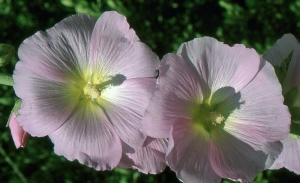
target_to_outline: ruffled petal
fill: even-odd
[[[72,113],[78,102],[81,94],[81,92],[77,86],[73,83],[63,83],[55,81],[42,79],[41,77],[27,70],[23,62],[19,62],[16,64],[16,68],[14,72],[14,81],[15,83],[14,88],[17,95],[19,97],[22,99],[22,104],[19,110],[19,115],[17,116],[17,120],[22,127],[29,133],[33,136],[44,136],[48,135],[61,126],[69,117]]]
[[[296,173],[296,174],[300,174],[300,148],[299,143],[300,145],[300,140],[299,138],[295,139],[288,135],[283,141],[282,139],[283,146],[283,150],[280,155],[276,160],[272,166],[271,165],[270,169],[279,169],[283,167],[287,168],[287,169]]]
[[[265,164],[266,159],[267,161],[267,155],[262,151],[258,151],[254,150],[251,146],[244,142],[238,139],[226,132],[221,128],[215,128],[215,130],[211,131],[211,139],[209,151],[209,159],[211,163],[213,170],[220,176],[225,178],[229,178],[235,180],[240,180],[244,182],[249,182],[253,180],[258,172],[264,170]]]
[[[146,134],[153,137],[158,138],[166,138],[168,137],[173,123],[176,118],[182,116],[189,117],[191,111],[189,110],[202,101],[202,94],[200,84],[200,80],[196,70],[193,65],[189,64],[177,55],[171,54],[167,54],[162,60],[159,69],[160,74],[157,83],[157,89],[154,94],[146,111],[142,121],[142,127]]]
[[[215,106],[215,105],[238,92],[251,81],[258,71],[260,61],[259,56],[254,49],[249,49],[242,45],[237,44],[231,47],[220,42],[213,38],[207,37],[202,38],[197,38],[191,41],[182,44],[177,52],[182,58],[194,65],[199,73],[201,78],[205,84],[201,84],[205,99],[211,106]],[[230,85],[234,90],[228,89],[230,90],[225,89],[221,92],[216,92],[219,90]]]
[[[73,15],[63,20],[45,32],[40,31],[25,40],[21,45],[18,51],[18,54],[21,62],[24,62],[24,64],[28,70],[44,78],[51,80],[63,82],[76,81],[80,81],[86,78],[84,74],[87,70],[88,64],[89,44],[91,36],[96,20],[92,17],[88,15]]]
[[[23,129],[19,124],[16,118],[16,116],[14,112],[12,112],[10,116],[9,126],[13,140],[17,149],[21,147],[25,147],[27,141],[30,135],[25,131]]]
[[[143,146],[133,154],[128,153],[124,153],[118,167],[127,168],[131,168],[136,169],[141,172],[146,174],[150,173],[151,174],[156,174],[162,172],[165,168],[166,167],[165,160],[165,153],[167,149],[167,140],[165,139],[154,139],[150,137],[147,137]]]
[[[97,101],[97,103],[103,110],[108,119],[110,120],[119,136],[123,141],[133,148],[137,148],[141,147],[146,137],[141,130],[141,120],[148,105],[151,97],[155,89],[155,78],[137,78],[125,80],[120,86],[113,86],[103,91],[100,98]]]
[[[106,12],[101,15],[96,24],[93,32],[91,40],[90,59],[92,68],[99,71],[105,75],[111,75],[113,76],[120,73],[124,75],[127,78],[152,77],[157,77],[157,69],[159,64],[159,60],[156,54],[151,51],[150,48],[141,42],[140,42],[133,29],[129,29],[129,25],[126,20],[126,17],[117,13],[118,12],[111,11],[110,12]]]
[[[167,163],[172,170],[176,172],[178,178],[185,182],[192,183],[196,183],[200,182],[204,183],[221,182],[221,177],[215,173],[211,165],[208,157],[209,149],[209,140],[203,134],[198,132],[194,130],[189,119],[185,118],[178,118],[174,123],[169,140],[169,145],[168,150],[166,156]]]
[[[82,100],[78,105],[73,114],[64,125],[63,125],[57,130],[51,134],[49,136],[54,144],[54,150],[56,154],[65,156],[69,160],[74,160],[76,159],[81,163],[98,170],[110,170],[118,165],[122,155],[122,149],[121,142],[116,132],[104,113],[96,104],[88,100]]]
[[[229,113],[229,117],[225,120],[225,130],[228,124],[232,128],[234,128],[236,133],[245,135],[249,138],[259,141],[264,141],[269,142],[283,140],[289,132],[290,122],[291,117],[287,106],[283,105],[283,97],[281,93],[281,87],[275,74],[273,67],[269,63],[262,60],[261,68],[259,72],[253,80],[237,94],[218,105],[217,111],[223,114]]]

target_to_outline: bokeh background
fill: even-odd
[[[141,40],[151,47],[161,58],[165,54],[171,52],[175,53],[181,43],[191,40],[196,37],[211,36],[230,45],[237,43],[242,43],[249,47],[256,49],[259,54],[265,53],[271,45],[285,33],[291,33],[300,39],[300,0],[186,0],[182,1],[170,0],[62,0],[0,0],[0,43],[11,44],[17,49],[23,40],[32,35],[39,30],[45,30],[51,27],[56,23],[73,14],[80,13],[89,14],[97,18],[105,11],[115,10],[124,15]],[[53,152],[53,145],[48,137],[38,138],[31,137],[24,149],[16,149],[12,140],[9,129],[6,125],[8,117],[17,98],[12,88],[5,86],[0,86],[0,182],[15,183],[23,182],[36,183],[75,183],[79,182],[98,183],[176,183],[180,182],[172,171],[168,168],[162,173],[155,175],[145,175],[131,169],[117,169],[110,171],[97,171],[80,164],[76,161],[71,162]],[[253,182],[260,183],[292,183],[300,182],[299,176],[285,169],[271,171],[267,170],[260,173]],[[19,60],[16,53],[10,64],[0,69],[1,73],[12,74],[15,63]],[[229,183],[229,180],[223,180],[224,183]]]

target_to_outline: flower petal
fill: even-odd
[[[77,159],[81,163],[93,168],[97,170],[110,170],[118,165],[121,158],[122,153],[122,149],[121,142],[114,128],[111,124],[109,120],[103,112],[97,105],[92,102],[88,100],[82,100],[78,105],[73,114],[64,125],[63,125],[57,130],[51,134],[49,136],[54,144],[54,150],[56,154],[65,156],[68,160],[72,160]]]
[[[148,135],[157,138],[166,138],[168,137],[173,123],[176,118],[180,116],[190,116],[190,110],[193,106],[202,101],[202,94],[200,86],[200,80],[196,70],[193,66],[188,64],[188,63],[178,56],[173,54],[166,54],[162,60],[159,70],[160,74],[157,83],[157,89],[154,94],[147,109],[143,118],[142,125],[143,131]]]
[[[291,89],[295,87],[299,86],[300,80],[300,45],[295,37],[291,34],[286,34],[281,38],[276,41],[276,42],[263,57],[265,59],[270,62],[273,66],[281,66],[281,63],[288,57],[291,52],[293,52],[287,73],[283,85],[283,94],[285,94]]]
[[[295,52],[298,47],[300,46],[296,38],[291,34],[286,34],[276,41],[276,42],[268,51],[267,53],[263,55],[263,58],[269,62],[274,66],[280,66],[283,61],[287,58],[289,54],[293,51]]]
[[[300,148],[299,144],[300,142],[299,138],[295,139],[288,135],[283,141],[282,139],[283,146],[283,150],[272,166],[271,165],[270,169],[279,169],[283,167],[287,168],[287,169],[296,173],[296,174],[300,174]]]
[[[111,11],[110,12],[106,12],[101,15],[96,24],[93,32],[91,40],[90,59],[92,67],[99,71],[105,75],[111,75],[113,76],[120,73],[124,75],[127,79],[131,78],[148,77],[157,77],[157,72],[156,70],[159,64],[159,60],[156,54],[151,51],[150,48],[141,42],[140,42],[133,29],[129,29],[129,25],[126,20],[126,17],[117,13],[118,12]]]
[[[45,32],[38,32],[24,41],[19,48],[18,53],[21,62],[24,62],[24,64],[28,70],[44,78],[62,82],[65,82],[77,80],[81,80],[85,77],[83,73],[87,69],[89,49],[89,44],[91,36],[96,20],[92,17],[88,15],[74,15],[63,20],[52,28],[49,29]]]
[[[203,82],[208,86],[204,88],[204,84],[200,84],[203,90],[205,100],[209,100],[208,101],[212,107],[239,91],[251,81],[258,71],[260,61],[259,56],[254,49],[249,49],[242,45],[237,44],[232,47],[219,42],[215,38],[206,37],[202,38],[197,38],[181,45],[177,52],[181,57],[195,66],[200,75],[200,78],[204,80]],[[235,91],[231,90],[215,93],[218,90],[229,85],[236,90]],[[213,93],[215,97],[212,97]]]
[[[25,131],[23,129],[19,124],[16,118],[16,116],[14,112],[12,112],[10,116],[9,126],[13,140],[17,149],[21,147],[25,147],[27,141],[30,135]]]
[[[141,130],[141,119],[149,103],[149,101],[155,89],[155,78],[137,78],[125,80],[121,85],[111,87],[104,90],[100,97],[97,101],[98,104],[103,110],[113,125],[117,133],[122,140],[126,143],[133,148],[137,148],[141,147],[146,137]]]
[[[136,169],[141,172],[146,174],[150,173],[151,174],[156,174],[162,172],[165,168],[166,167],[164,158],[167,147],[167,140],[165,139],[154,139],[150,137],[147,137],[143,146],[133,154],[128,153],[124,153],[118,167],[131,168]]]
[[[172,170],[176,172],[178,178],[185,182],[193,183],[204,182],[202,183],[221,182],[221,177],[216,174],[211,165],[208,157],[209,145],[209,141],[203,134],[196,131],[192,129],[191,122],[188,118],[178,118],[174,123],[169,139],[169,145],[168,150],[166,156],[167,163]]]
[[[221,113],[227,113],[231,108],[230,114],[226,121],[225,130],[227,125],[229,125],[233,128],[235,128],[236,133],[240,133],[258,141],[265,141],[269,142],[283,140],[289,131],[290,121],[290,115],[287,106],[283,105],[283,97],[281,93],[281,87],[275,74],[273,67],[266,61],[262,60],[262,63],[260,71],[252,81],[237,94],[218,105],[217,111]],[[236,98],[239,94],[240,98]]]
[[[254,150],[251,146],[244,142],[238,139],[226,132],[221,128],[215,128],[215,130],[211,131],[211,139],[209,151],[209,159],[214,170],[219,176],[236,180],[241,180],[247,182],[249,182],[253,180],[258,172],[264,169],[265,162],[267,159],[267,155],[262,151],[258,151]]]
[[[79,100],[81,94],[76,85],[72,83],[64,83],[43,79],[39,76],[27,70],[23,62],[19,62],[16,64],[16,68],[14,72],[14,79],[15,83],[14,88],[17,95],[19,97],[22,99],[22,104],[19,110],[19,115],[17,116],[17,120],[22,127],[29,133],[33,136],[44,136],[48,135],[61,126],[69,117],[73,111]]]

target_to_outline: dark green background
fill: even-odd
[[[150,46],[161,58],[165,54],[171,52],[175,53],[180,44],[196,37],[210,36],[231,45],[237,43],[242,43],[257,50],[261,54],[265,53],[272,44],[285,33],[292,33],[300,39],[300,1],[292,0],[206,0],[193,0],[178,1],[172,0],[168,1],[164,0],[102,0],[53,0],[49,1],[41,0],[0,0],[0,43],[7,43],[12,45],[17,49],[23,40],[32,35],[39,30],[45,30],[69,15],[77,13],[86,13],[98,18],[102,12],[109,10],[115,10],[124,15],[141,40]],[[18,183],[26,180],[30,182],[58,182],[67,183],[80,182],[123,183],[172,183],[180,182],[168,168],[163,173],[156,175],[145,175],[133,170],[123,169],[116,169],[112,171],[97,171],[80,164],[76,161],[70,162],[63,157],[55,155],[53,151],[53,146],[48,137],[40,138],[30,138],[25,149],[16,150],[11,137],[9,129],[5,127],[7,120],[16,98],[11,87],[0,86],[0,182]],[[295,182],[300,182],[300,177],[284,169],[260,172],[254,182],[270,183]],[[16,54],[12,62],[0,70],[3,73],[11,74],[18,59]]]

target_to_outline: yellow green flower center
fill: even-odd
[[[100,97],[101,93],[101,91],[99,87],[96,86],[98,85],[93,85],[92,83],[88,82],[86,86],[83,89],[84,94],[86,98],[94,100],[95,99]]]
[[[215,109],[203,104],[198,104],[198,105],[193,107],[191,111],[191,116],[193,121],[193,125],[196,130],[200,130],[202,134],[206,134],[209,137],[212,130],[219,127],[224,124],[225,118],[222,114],[215,110]]]
[[[215,127],[217,124],[221,124],[225,119],[223,115],[216,112],[210,112],[208,117],[207,118],[208,122],[212,123]]]

